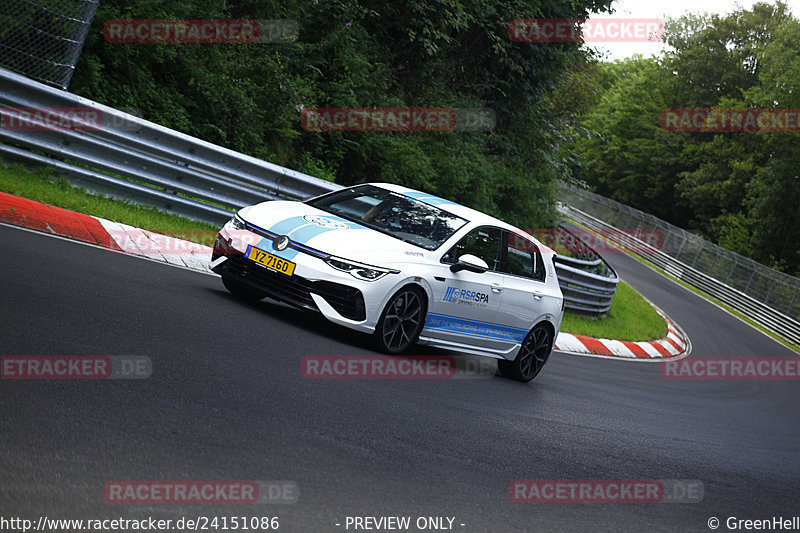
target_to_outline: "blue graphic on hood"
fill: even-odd
[[[287,235],[292,241],[305,245],[312,239],[324,233],[339,229],[363,229],[365,227],[335,215],[318,215],[293,216],[276,223],[267,230],[278,235]],[[287,248],[281,251],[273,250],[271,239],[263,238],[256,247],[290,261],[296,257],[299,251],[292,248]]]
[[[413,191],[415,192],[407,192],[403,193],[404,195],[426,203],[434,206],[445,205],[453,205],[463,207],[459,204],[436,196],[421,192]]]

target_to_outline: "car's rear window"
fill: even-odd
[[[437,249],[465,224],[467,220],[419,200],[372,185],[362,185],[312,199],[305,202],[317,208],[371,228],[401,240],[429,250]]]

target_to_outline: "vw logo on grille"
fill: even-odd
[[[286,249],[290,241],[288,236],[284,235],[274,240],[272,245],[275,250],[280,251]]]

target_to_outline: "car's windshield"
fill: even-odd
[[[428,250],[435,250],[468,221],[419,200],[372,185],[363,185],[306,201],[309,205],[358,223]]]

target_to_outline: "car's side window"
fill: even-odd
[[[446,253],[442,258],[442,262],[452,264],[457,262],[459,257],[465,254],[472,254],[484,260],[488,265],[490,270],[497,270],[499,263],[499,253],[501,249],[502,236],[500,228],[486,227],[480,227],[473,230],[465,236]]]
[[[538,248],[533,242],[519,234],[512,232],[504,232],[505,238],[505,243],[503,257],[500,269],[502,272],[524,277],[540,281],[545,281],[545,270],[543,260],[540,252]]]

